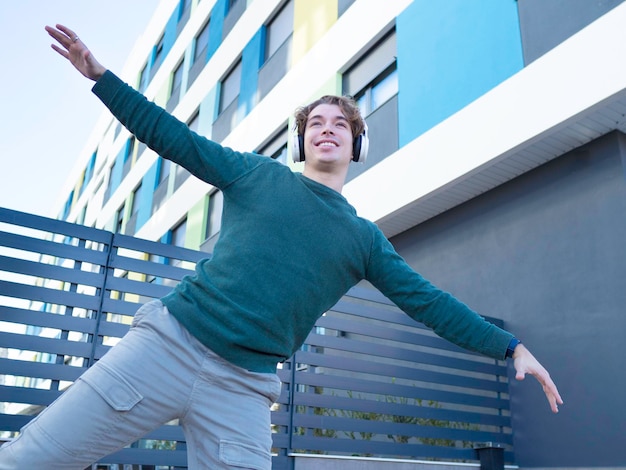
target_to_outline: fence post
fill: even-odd
[[[477,444],[475,447],[477,453],[480,461],[480,470],[504,470],[504,450],[502,446],[497,443],[488,442],[486,443]]]
[[[109,237],[107,249],[106,264],[107,265],[101,266],[104,275],[102,285],[96,292],[96,295],[99,295],[98,311],[94,312],[96,323],[91,344],[92,345],[90,357],[88,359],[87,367],[91,367],[95,362],[96,349],[98,345],[98,339],[100,327],[102,320],[104,299],[107,291],[107,281],[110,273],[111,275],[113,270],[111,267],[111,259],[114,253],[115,234],[110,232],[103,231],[104,233],[108,233]]]

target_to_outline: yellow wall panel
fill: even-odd
[[[328,30],[337,21],[338,11],[338,0],[295,0],[294,9],[294,24],[292,64],[296,64],[309,50]]]

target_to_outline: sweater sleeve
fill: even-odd
[[[380,231],[376,228],[375,239],[371,253],[367,276],[369,281],[409,316],[430,328],[438,335],[462,348],[477,352],[496,359],[505,359],[506,349],[513,335],[486,320],[450,294],[437,288],[412,269],[398,253]]]
[[[252,154],[235,152],[197,134],[188,128],[186,124],[180,121],[155,104],[149,101],[141,94],[125,83],[110,71],[106,71],[104,75],[97,81],[92,90],[122,124],[141,141],[161,156],[181,165],[201,180],[223,189],[244,174],[252,170],[263,161],[262,157]]]

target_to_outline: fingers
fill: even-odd
[[[563,401],[560,395],[556,386],[551,379],[548,379],[548,383],[544,384],[544,392],[548,399],[551,408],[554,413],[558,413],[559,409],[558,410],[558,405],[562,405]]]
[[[79,38],[74,31],[62,25],[58,24],[54,27],[46,26],[45,29],[52,38],[53,38],[62,46],[68,51],[72,45],[77,42]],[[56,47],[55,50],[59,51]]]
[[[519,380],[523,380],[526,374],[530,374],[535,377],[542,387],[548,401],[551,409],[554,413],[558,413],[558,405],[562,405],[563,401],[559,393],[557,388],[546,369],[541,365],[527,349],[520,344],[516,349],[514,356],[515,360],[514,364],[516,371],[515,379]]]
[[[60,48],[54,44],[51,44],[51,48],[60,54],[60,55],[69,60],[69,56],[68,52],[64,49]]]
[[[562,405],[563,401],[560,395],[556,386],[545,369],[538,373],[532,373],[537,379],[540,383],[548,401],[551,409],[554,414],[559,412],[558,405]]]

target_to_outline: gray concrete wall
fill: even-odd
[[[511,401],[516,461],[522,468],[592,468],[624,465],[624,437],[626,433],[626,375],[623,371],[623,347],[626,328],[626,205],[625,135],[615,132],[567,154],[483,195],[393,238],[395,247],[415,269],[438,286],[451,292],[481,314],[504,319],[505,327],[520,337],[550,371],[566,402],[557,416],[550,412],[541,389],[534,380],[518,382],[511,377]]]
[[[525,63],[528,64],[547,52],[625,0],[518,0],[518,7]]]

